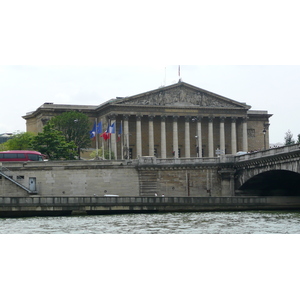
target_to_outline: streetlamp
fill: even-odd
[[[196,155],[198,159],[199,156],[199,146],[198,137],[196,134],[195,138],[196,142]]]
[[[200,152],[199,145],[199,138],[197,134],[198,134],[197,125],[196,126],[196,133],[195,137],[196,145],[196,156],[197,158],[201,156],[200,155],[199,150]],[[194,123],[195,122],[198,120],[197,117],[192,117],[191,121]]]

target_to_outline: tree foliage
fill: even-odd
[[[285,134],[284,140],[285,138],[285,144],[286,146],[289,145],[295,144],[295,140],[293,139],[293,135],[289,129]]]
[[[34,137],[31,143],[33,149],[42,153],[43,154],[47,155],[50,160],[64,159],[69,160],[75,159],[76,152],[74,150],[77,146],[72,142],[67,142],[63,134],[59,131],[55,129],[53,124],[49,123],[43,128],[43,132]]]
[[[3,150],[30,150],[31,148],[31,142],[35,134],[31,132],[18,132],[14,134],[12,138],[6,141],[2,146]]]
[[[66,112],[59,115],[51,119],[50,123],[54,125],[54,128],[62,132],[67,142],[73,142],[76,146],[78,153],[78,157],[80,158],[81,149],[85,148],[90,146],[91,141],[89,133],[91,126],[89,119],[85,114],[79,112],[73,111],[69,111],[71,112]]]

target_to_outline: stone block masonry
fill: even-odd
[[[293,209],[300,209],[300,204],[299,197],[43,197],[33,196],[31,197],[0,197],[0,217],[15,217],[40,216],[85,215],[131,213],[145,213],[168,212],[194,212],[217,211],[266,210]]]
[[[29,187],[29,180],[35,179],[36,193],[40,196],[103,196],[106,194],[118,195],[123,197],[134,196],[154,196],[155,194],[169,196],[178,196],[182,197],[189,196],[203,197],[210,196],[224,196],[222,193],[221,177],[218,172],[218,168],[216,164],[214,166],[205,164],[196,166],[193,164],[187,166],[183,160],[178,164],[173,163],[161,166],[155,163],[149,166],[142,164],[137,160],[129,161],[125,160],[121,161],[62,161],[28,162],[24,163],[16,162],[6,163],[6,166],[10,171],[12,178],[25,186]],[[26,192],[4,178],[0,178],[0,196],[26,196]]]

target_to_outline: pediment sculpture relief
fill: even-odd
[[[173,89],[167,90],[163,90],[148,94],[142,96],[134,99],[125,99],[118,104],[137,105],[148,105],[171,106],[187,106],[210,107],[239,107],[243,106],[233,103],[229,100],[227,101],[205,93],[201,91],[197,91],[186,88],[178,87]]]

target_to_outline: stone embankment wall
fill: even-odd
[[[108,163],[104,164],[100,161],[75,161],[71,162],[55,161],[48,161],[44,162],[6,163],[5,166],[9,171],[4,172],[23,185],[29,188],[29,182],[30,178],[34,178],[35,182],[35,188],[38,195],[45,196],[102,196],[105,194],[114,194],[132,196],[139,195],[139,190],[138,173],[136,169],[132,167],[114,163]],[[19,187],[2,177],[0,181],[0,196],[20,196],[28,194]]]
[[[174,212],[230,211],[255,210],[300,209],[300,204],[299,197],[45,197],[33,196],[31,197],[0,197],[0,217],[46,216],[57,215],[86,214],[105,214],[128,213]]]
[[[41,196],[103,196],[106,194],[110,194],[122,196],[152,196],[156,193],[160,196],[163,194],[170,197],[179,197],[194,196],[198,197],[217,196],[232,196],[231,192],[227,190],[224,181],[218,171],[219,168],[217,164],[192,164],[188,165],[183,163],[179,164],[152,165],[140,164],[138,160],[132,161],[76,161],[68,162],[58,161],[36,162],[14,163],[4,163],[6,169],[5,174],[8,175],[16,181],[29,188],[29,181],[34,179],[36,193]],[[25,196],[29,194],[0,175],[0,196],[4,197]]]

